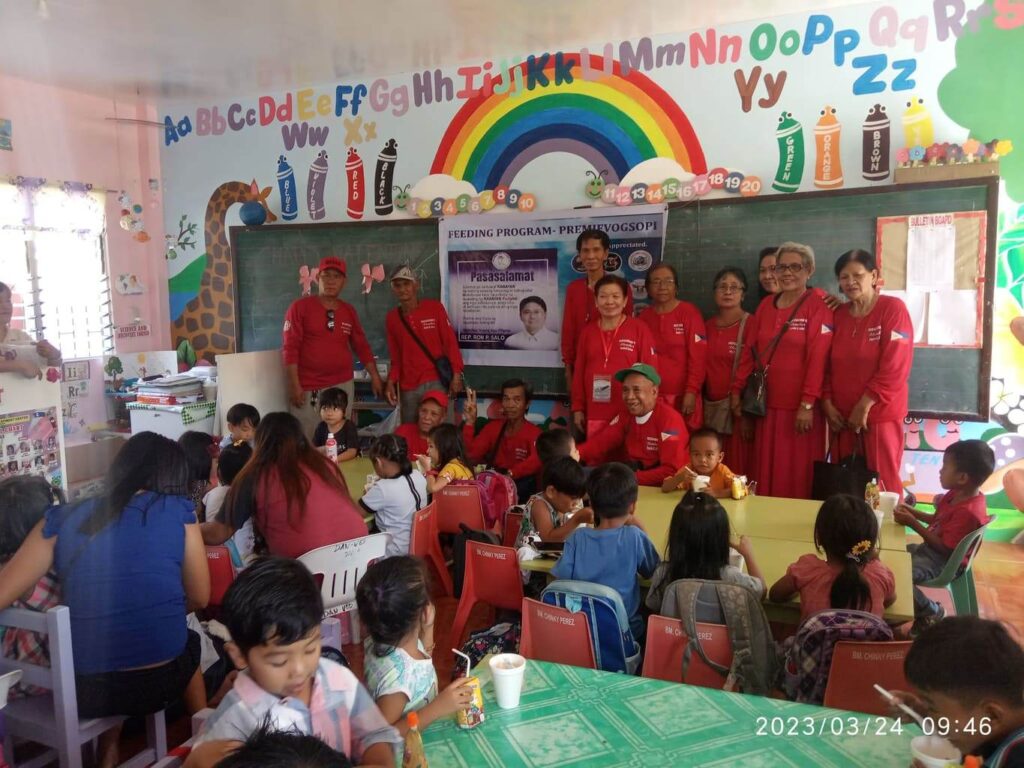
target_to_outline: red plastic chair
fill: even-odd
[[[478,488],[473,485],[460,485],[448,484],[433,496],[437,509],[437,528],[440,533],[461,533],[459,524],[464,523],[472,530],[486,530],[482,504]]]
[[[235,571],[228,547],[222,545],[218,546],[206,546],[206,552],[210,578],[210,598],[204,613],[211,618],[216,618],[223,603],[225,594],[235,578]]]
[[[436,502],[432,502],[414,513],[410,547],[410,554],[422,558],[432,565],[445,595],[451,596],[453,592],[452,581],[438,539]]]
[[[824,706],[883,716],[891,714],[889,706],[872,686],[878,684],[889,690],[910,690],[904,674],[904,662],[912,641],[872,642],[840,641],[835,643],[823,704]]]
[[[520,530],[523,514],[518,512],[508,511],[505,516],[503,534],[502,545],[508,547],[514,547],[516,539]]]
[[[527,598],[522,600],[522,627],[520,653],[527,658],[561,664],[596,669],[596,663],[588,619],[583,612],[572,613],[566,609]]]
[[[453,625],[452,644],[458,649],[470,614],[477,602],[484,602],[495,608],[519,612],[524,598],[517,556],[514,549],[467,540],[466,545],[465,570],[462,591]]]
[[[686,679],[682,679],[682,664],[684,651],[688,640],[681,620],[673,619],[658,615],[650,615],[646,639],[645,656],[642,669],[642,676],[654,679],[720,689],[724,686],[726,678],[714,669],[708,666],[697,653],[692,653]],[[702,623],[696,624],[704,652],[713,661],[727,668],[731,666],[733,655],[727,627],[723,625]]]

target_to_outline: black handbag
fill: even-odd
[[[753,417],[762,417],[766,415],[767,383],[766,376],[773,355],[783,335],[788,329],[802,304],[810,294],[811,290],[807,289],[797,302],[784,324],[766,346],[765,351],[766,358],[763,364],[755,346],[751,345],[751,350],[754,360],[754,368],[748,377],[742,393],[741,404],[741,412]]]
[[[811,498],[822,501],[836,494],[849,494],[863,499],[867,484],[873,479],[877,479],[877,473],[868,467],[864,451],[862,438],[858,435],[857,444],[853,453],[840,459],[838,463],[830,463],[832,443],[824,461],[814,461]]]
[[[449,359],[444,355],[434,356],[419,337],[414,332],[403,312],[400,307],[398,310],[399,316],[410,336],[428,358],[431,359],[438,375],[438,379],[444,389],[448,390],[454,377],[454,369]]]

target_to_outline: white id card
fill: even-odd
[[[611,402],[612,382],[610,375],[598,374],[593,377],[592,398],[593,402]]]

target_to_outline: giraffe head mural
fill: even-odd
[[[198,357],[213,361],[215,354],[235,352],[236,346],[235,312],[233,291],[234,273],[225,221],[227,212],[233,204],[260,200],[253,192],[251,184],[240,181],[230,181],[221,184],[213,191],[206,208],[204,227],[206,250],[206,263],[197,295],[187,303],[181,314],[174,320],[172,334],[175,348],[184,340],[190,341]]]

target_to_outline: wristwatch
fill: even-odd
[[[800,402],[800,408],[803,410],[808,411],[812,410],[813,406],[812,404],[804,402]]]

